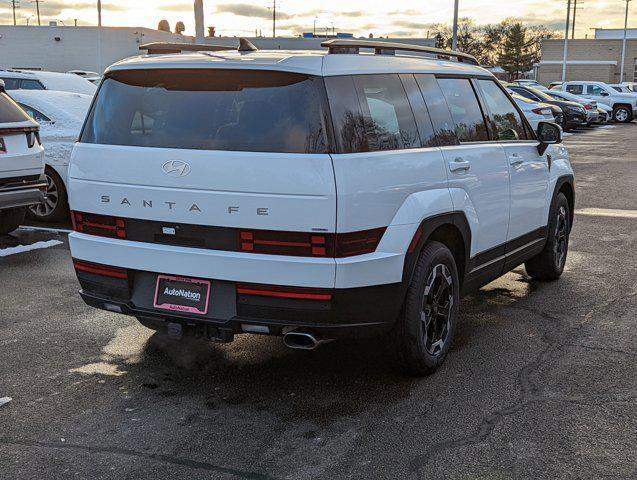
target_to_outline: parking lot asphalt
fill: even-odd
[[[443,367],[434,375],[419,380],[398,375],[390,368],[383,339],[333,342],[311,352],[286,349],[278,338],[243,335],[229,345],[193,342],[176,345],[136,323],[135,319],[88,308],[80,299],[64,233],[24,228],[0,241],[0,396],[13,399],[0,407],[0,479],[45,479],[282,478],[297,479],[494,478],[637,478],[637,124],[583,131],[566,138],[577,179],[577,209],[566,271],[559,281],[545,284],[529,280],[522,267],[463,299],[456,341]],[[16,254],[23,245],[46,247]]]

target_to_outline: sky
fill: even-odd
[[[295,35],[313,30],[314,20],[318,31],[333,28],[337,31],[353,33],[358,36],[367,36],[424,37],[433,24],[452,22],[453,0],[346,0],[278,0],[277,5],[277,35]],[[478,24],[496,23],[508,17],[514,17],[530,25],[541,24],[563,32],[567,0],[460,0],[460,17],[470,17]],[[194,34],[193,0],[103,0],[103,26],[139,26],[155,28],[161,19],[168,19],[172,29],[177,21],[182,20],[186,27],[186,34]],[[255,1],[203,0],[206,26],[214,25],[218,34],[226,36],[254,35],[256,30],[269,37],[272,33],[272,0]],[[576,37],[592,36],[594,27],[623,28],[625,0],[579,0],[576,28]],[[71,26],[76,18],[79,25],[97,24],[96,0],[43,0],[40,9],[43,25],[53,19]],[[35,0],[21,0],[21,8],[17,10],[18,24],[37,24]],[[13,18],[9,0],[0,0],[0,24],[13,24]],[[628,26],[637,27],[637,2],[633,2]]]

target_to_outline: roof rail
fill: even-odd
[[[236,51],[238,47],[207,44],[176,43],[166,42],[154,42],[150,43],[139,45],[139,50],[147,50],[149,54],[166,54],[181,53],[185,51],[228,51],[232,50]]]
[[[435,56],[438,58],[456,58],[458,62],[476,65],[480,65],[477,59],[472,55],[456,51],[440,49],[434,47],[406,44],[395,42],[389,42],[351,39],[333,39],[321,43],[321,47],[327,47],[330,54],[358,54],[360,48],[365,48],[374,49],[376,55],[394,55],[396,50],[402,51],[422,53]]]

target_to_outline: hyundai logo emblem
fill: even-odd
[[[162,165],[162,169],[166,174],[177,177],[182,177],[188,175],[192,169],[188,163],[178,160],[171,160],[166,162]]]

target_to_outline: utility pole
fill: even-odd
[[[38,26],[41,26],[40,10],[39,8],[40,0],[35,0],[36,6],[37,18],[38,22]]]
[[[629,8],[629,4],[631,0],[626,0],[625,20],[623,36],[622,47],[621,63],[620,74],[620,84],[624,81],[625,60],[627,32],[627,28]]]
[[[458,26],[458,16],[459,4],[459,0],[455,0],[454,3],[454,12],[453,25],[452,46],[452,50],[457,50],[457,46]]]
[[[575,31],[576,18],[577,8],[577,0],[574,0],[573,14],[572,29],[571,38],[574,39]]]
[[[272,33],[273,38],[276,38],[276,0],[273,0],[273,35]]]
[[[101,41],[102,19],[102,11],[101,0],[97,0],[97,12],[98,16],[97,37],[97,73],[102,76],[102,45]]]
[[[13,23],[15,27],[17,25],[16,14],[16,9],[20,9],[20,5],[19,0],[11,0],[12,9],[13,15]]]
[[[571,0],[568,0],[567,9],[567,13],[565,27],[565,31],[564,48],[563,55],[562,76],[562,83],[566,82],[567,65],[568,47],[568,39],[570,23]]]

